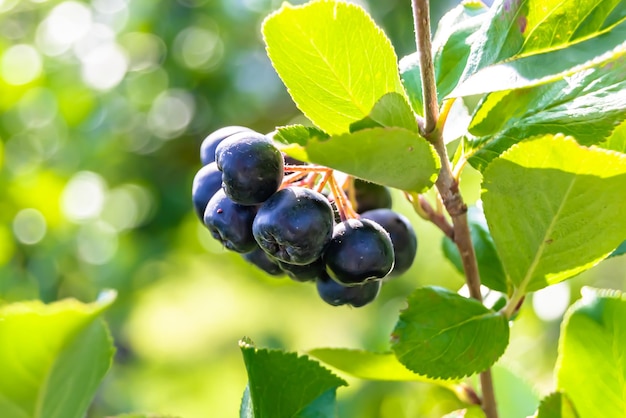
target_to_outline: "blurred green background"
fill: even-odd
[[[197,220],[190,204],[191,180],[200,166],[198,151],[203,137],[221,126],[237,124],[265,132],[301,117],[267,60],[260,34],[261,20],[282,2],[274,0],[95,0],[90,1],[0,0],[0,300],[11,301],[38,298],[48,302],[71,296],[89,302],[104,288],[117,288],[120,297],[107,316],[118,350],[116,359],[90,411],[90,418],[129,412],[167,413],[188,418],[238,416],[238,405],[247,380],[237,341],[247,335],[260,346],[302,351],[317,347],[346,347],[388,350],[388,337],[406,297],[417,285],[434,284],[457,290],[464,281],[441,254],[441,233],[412,214],[401,194],[394,192],[394,208],[413,220],[420,239],[417,261],[407,274],[386,284],[376,302],[362,309],[334,308],[322,303],[312,286],[266,276],[217,244]],[[626,257],[612,259],[567,283],[549,288],[528,301],[513,328],[511,346],[500,363],[532,383],[539,394],[550,392],[561,315],[583,284],[624,289],[626,282]],[[351,387],[340,390],[340,417],[437,417],[459,405],[452,392],[415,383],[371,383],[350,379]],[[372,1],[360,2],[389,35],[399,57],[415,51],[409,0]],[[468,203],[479,199],[480,176],[468,168],[462,182]],[[455,1],[434,1],[432,13],[435,22]],[[510,381],[502,378],[498,389],[505,394]]]

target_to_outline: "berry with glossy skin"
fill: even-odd
[[[245,260],[253,264],[262,270],[270,275],[275,276],[282,276],[284,272],[277,263],[277,261],[273,259],[269,256],[257,245],[254,250],[251,251],[242,255]]]
[[[371,183],[360,179],[354,179],[355,198],[356,204],[355,210],[358,214],[371,210],[381,208],[391,208],[392,204],[392,199],[391,194],[388,188],[384,186],[375,183]]]
[[[244,132],[253,132],[249,128],[238,126],[228,126],[219,129],[207,136],[203,141],[200,148],[200,158],[203,165],[209,164],[215,161],[215,152],[218,145],[225,139],[237,133]]]
[[[216,148],[216,160],[217,166],[222,172],[223,187],[228,197],[235,202],[242,205],[256,205],[262,203],[278,190],[283,178],[283,156],[267,137],[255,132],[241,132],[230,136],[221,142]]]
[[[260,207],[253,224],[253,234],[259,246],[271,256],[286,263],[301,265],[310,264],[320,257],[332,234],[333,222],[333,212],[327,199],[321,194],[315,191],[300,187],[289,187],[276,192]]]
[[[211,163],[202,167],[197,173],[194,178],[192,188],[192,199],[196,213],[201,220],[203,219],[204,213],[209,200],[217,191],[221,189],[222,179],[222,174],[218,169],[215,163]]]
[[[213,237],[221,242],[227,249],[241,253],[252,251],[256,247],[256,243],[252,234],[252,225],[256,214],[257,208],[253,206],[244,206],[235,203],[226,196],[223,190],[219,190],[208,202],[204,216],[204,223],[211,233]]]
[[[278,261],[278,264],[283,271],[292,279],[299,282],[303,282],[312,281],[325,272],[325,264],[321,258],[319,258],[312,263],[304,265],[296,265]]]
[[[373,301],[379,293],[381,286],[381,280],[367,282],[361,285],[353,286],[344,286],[331,279],[326,273],[316,279],[316,286],[319,296],[327,303],[333,306],[338,306],[348,304],[354,307],[361,307]]]
[[[397,276],[407,271],[411,266],[415,258],[418,244],[415,232],[409,220],[404,216],[396,212],[389,209],[377,209],[361,213],[361,219],[367,219],[372,220],[382,226],[389,234],[393,245],[395,257],[394,267],[388,276]]]
[[[323,258],[326,264],[328,274],[335,280],[341,284],[348,286],[362,283],[366,281],[383,278],[391,271],[394,261],[393,245],[388,233],[379,225],[371,220],[363,219],[348,219],[334,227],[332,238],[324,252]]]

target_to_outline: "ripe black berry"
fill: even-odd
[[[215,162],[202,167],[197,173],[193,180],[192,191],[192,198],[195,210],[199,218],[202,220],[208,202],[217,191],[221,189],[222,179],[222,173],[217,168]]]
[[[415,258],[418,243],[414,229],[408,219],[402,215],[389,209],[377,209],[361,213],[361,219],[369,219],[379,224],[388,232],[392,242],[394,250],[395,258],[394,267],[388,276],[397,276],[407,271],[411,266]]]
[[[242,255],[245,260],[255,265],[270,275],[275,276],[280,276],[284,274],[284,271],[280,267],[275,260],[268,256],[266,252],[261,249],[260,247],[256,246],[254,250],[250,252],[246,253]]]
[[[200,148],[200,158],[203,166],[215,161],[215,152],[218,145],[226,138],[237,133],[244,132],[252,132],[250,129],[239,126],[229,126],[218,129],[206,137],[203,141]]]
[[[251,251],[256,247],[256,243],[252,234],[252,225],[257,209],[255,206],[244,206],[235,203],[226,196],[223,190],[219,190],[208,202],[204,216],[204,223],[211,233],[213,237],[223,243],[226,248],[238,252],[243,253]]]
[[[276,192],[261,206],[253,223],[253,234],[260,247],[273,257],[286,263],[303,265],[312,263],[320,257],[332,234],[333,220],[333,213],[329,203],[323,195],[315,191],[300,187],[289,187]]]
[[[367,282],[361,285],[351,286],[344,286],[331,279],[326,273],[316,279],[316,285],[318,293],[322,300],[333,306],[338,306],[348,304],[354,307],[361,307],[373,301],[378,294],[381,287],[381,280]]]
[[[365,219],[348,219],[334,227],[332,238],[324,252],[323,258],[326,264],[328,274],[339,283],[346,285],[360,284],[366,281],[385,277],[391,271],[394,261],[394,255],[392,243],[388,233],[378,223]]]
[[[242,205],[255,205],[263,202],[276,192],[282,181],[283,175],[283,156],[267,137],[255,132],[241,132],[230,136],[221,142],[216,148],[216,160],[217,166],[222,172],[223,187],[228,197],[235,202]]]
[[[392,199],[391,194],[388,188],[384,186],[375,183],[371,183],[360,179],[354,179],[354,185],[356,206],[354,209],[358,214],[371,210],[381,208],[391,208],[392,204]]]
[[[310,281],[314,280],[325,271],[325,264],[321,258],[319,258],[312,263],[304,265],[296,265],[278,261],[280,268],[292,279],[296,281],[303,282]]]

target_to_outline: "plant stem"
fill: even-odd
[[[416,34],[416,42],[419,53],[424,109],[424,128],[422,134],[434,147],[441,160],[441,170],[436,185],[444,205],[452,220],[454,237],[454,241],[460,253],[471,298],[482,301],[482,296],[480,290],[480,278],[475,254],[467,219],[467,207],[460,193],[458,181],[453,173],[448,157],[442,134],[443,126],[438,126],[439,110],[433,62],[430,32],[429,0],[412,0]],[[482,407],[487,418],[498,418],[491,370],[481,372],[480,378],[482,391]]]

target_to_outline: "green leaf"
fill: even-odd
[[[578,415],[575,410],[574,407],[568,397],[563,392],[555,392],[543,399],[535,416],[535,418],[578,418]]]
[[[536,53],[532,55],[524,55],[485,67],[472,75],[450,93],[448,97],[459,97],[477,95],[500,91],[505,91],[542,85],[551,82],[558,81],[575,73],[589,68],[593,68],[596,62],[613,54],[619,49],[623,50],[626,36],[626,21],[608,31],[579,43],[573,44],[565,48]]]
[[[318,130],[299,126],[291,126],[278,129],[274,136],[275,140],[288,146],[280,148],[295,158],[332,168],[368,181],[408,191],[423,192],[433,185],[439,172],[440,162],[433,147],[417,133],[401,128],[377,128],[365,129],[352,133],[329,137]]]
[[[626,417],[626,363],[626,313],[626,296],[616,291],[583,288],[582,299],[571,307],[566,314],[562,327],[556,373],[557,389],[566,392],[580,417]]]
[[[481,69],[493,64],[507,60],[512,57],[529,55],[564,48],[602,34],[620,22],[623,17],[619,16],[622,0],[550,0],[541,2],[501,0],[494,3],[484,24],[474,36],[470,56],[462,79],[466,80]],[[618,11],[617,19],[613,12]]]
[[[438,98],[440,103],[456,86],[464,70],[470,51],[470,36],[483,24],[488,8],[480,2],[464,2],[447,13],[440,21],[433,40],[433,60]],[[414,110],[419,114],[423,115],[423,102],[419,58],[419,53],[414,53],[401,59],[399,63],[401,78],[408,93],[409,99]]]
[[[524,291],[533,291],[564,280],[592,267],[610,254],[626,237],[626,187],[626,155],[595,148],[587,148],[579,145],[572,139],[561,136],[546,135],[525,141],[515,146],[491,163],[484,173],[482,201],[490,230],[504,268],[510,280]]]
[[[0,394],[0,410],[6,418],[79,418],[84,416],[99,384],[111,364],[114,348],[106,327],[98,316],[111,305],[115,297],[114,292],[109,292],[92,304],[84,304],[75,300],[65,300],[46,305],[38,301],[8,304],[0,307]]]
[[[430,377],[447,379],[458,378],[480,372],[490,367],[503,353],[508,344],[509,334],[508,321],[503,315],[489,310],[476,300],[465,298],[445,289],[434,287],[417,288],[408,298],[408,308],[402,312],[392,335],[392,348],[401,363],[414,372]]]
[[[617,151],[622,153],[626,153],[626,121],[620,124],[613,132],[609,138],[605,141],[597,145],[606,149]]]
[[[262,30],[269,58],[299,108],[314,124],[330,134],[347,133],[351,124],[368,116],[376,103],[383,95],[393,92],[405,96],[398,72],[396,55],[390,42],[383,32],[362,8],[354,4],[332,1],[313,1],[301,6],[293,6],[286,3],[264,21]]]
[[[338,348],[323,348],[311,350],[307,353],[334,368],[359,378],[369,380],[398,381],[416,381],[432,383],[448,387],[454,385],[457,381],[449,380],[433,379],[415,373],[409,370],[401,363],[398,360],[394,353],[378,353],[362,350]]]
[[[470,159],[470,163],[482,171],[489,162],[514,144],[525,138],[536,135],[561,133],[573,136],[582,145],[598,144],[606,139],[626,116],[626,97],[623,93],[626,88],[626,80],[623,75],[626,71],[626,47],[563,79],[546,84],[508,91],[493,93],[487,96],[475,113],[469,127],[469,131],[478,138],[473,141],[474,148],[480,148]]]
[[[417,121],[415,115],[407,102],[405,97],[397,93],[387,93],[378,100],[367,117],[350,125],[350,132],[354,132],[363,129],[377,127],[400,127],[415,132],[419,132]]]
[[[334,417],[334,403],[335,391],[337,387],[347,385],[347,383],[307,357],[275,350],[257,349],[249,340],[245,339],[239,342],[248,374],[249,388],[244,395],[241,411],[241,417],[268,418],[277,418],[308,417],[329,418]]]
[[[506,293],[509,291],[509,285],[500,260],[497,253],[482,209],[473,205],[468,210],[467,215],[470,228],[471,238],[474,245],[481,281],[482,284],[492,289]],[[452,240],[444,236],[442,239],[442,248],[445,256],[455,267],[462,274],[464,274],[462,262],[458,249]]]
[[[496,402],[500,416],[510,418],[526,418],[535,411],[539,402],[539,398],[529,383],[510,370],[497,363],[492,369],[492,374],[495,387]]]

